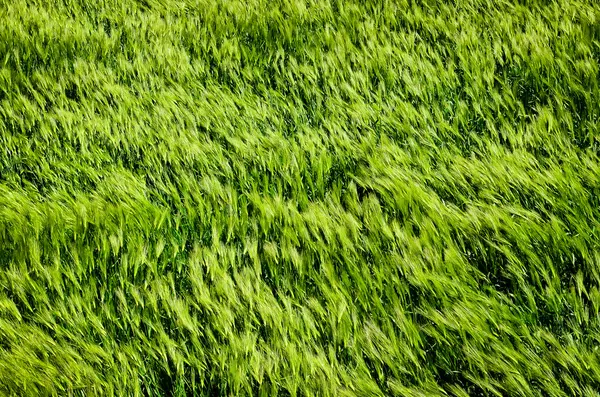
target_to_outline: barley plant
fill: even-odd
[[[600,396],[600,2],[585,0],[0,0],[0,396]]]

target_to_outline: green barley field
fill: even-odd
[[[600,3],[590,0],[116,0],[0,0],[0,396],[600,396]]]

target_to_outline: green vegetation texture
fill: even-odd
[[[598,396],[600,388],[600,2],[579,0],[535,1],[471,0],[423,1],[327,0],[138,0],[0,0],[0,396],[65,396]]]

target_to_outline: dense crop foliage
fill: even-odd
[[[597,396],[600,389],[600,70],[600,4],[590,0],[527,1],[203,0],[159,1],[0,0],[0,395],[141,395],[424,396],[447,395]]]

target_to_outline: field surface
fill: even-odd
[[[139,0],[0,0],[0,396],[600,396],[600,3],[593,1],[385,0]]]

